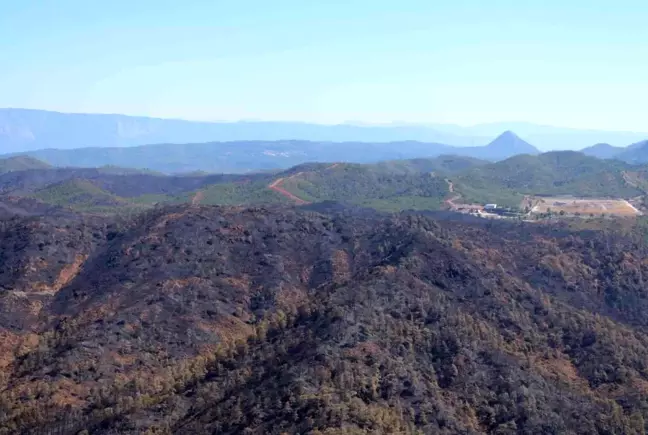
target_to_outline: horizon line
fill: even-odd
[[[622,134],[644,134],[648,135],[648,131],[624,130],[610,130],[554,125],[522,120],[512,121],[497,121],[472,124],[466,124],[447,122],[411,122],[399,120],[384,122],[374,122],[358,120],[346,120],[332,123],[302,120],[285,119],[281,120],[268,120],[252,118],[248,119],[243,118],[235,120],[216,120],[183,118],[109,112],[85,112],[69,111],[23,107],[0,107],[0,111],[8,111],[12,110],[19,111],[44,112],[66,115],[118,116],[123,117],[170,121],[175,121],[195,123],[218,124],[268,123],[286,123],[325,126],[349,126],[361,128],[381,127],[388,128],[420,127],[433,129],[437,126],[448,127],[473,128],[491,126],[502,124],[524,124],[536,127],[571,130],[575,133],[583,133],[587,132],[596,133],[600,132]],[[504,131],[512,131],[511,127],[504,127]]]

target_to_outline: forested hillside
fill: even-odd
[[[648,163],[648,140],[642,140],[642,141],[632,144],[614,156],[616,158],[630,163],[639,164],[643,164]]]
[[[34,192],[31,197],[46,203],[63,207],[67,207],[79,210],[98,211],[103,210],[108,211],[121,208],[127,208],[135,205],[130,203],[125,199],[117,196],[99,187],[89,180],[75,178],[50,185]]]
[[[55,168],[24,170],[0,175],[0,194],[33,197],[49,204],[92,212],[110,212],[110,207],[116,212],[130,212],[150,207],[157,203],[193,203],[231,205],[285,203],[295,202],[270,187],[277,182],[305,201],[335,200],[375,207],[380,209],[398,211],[408,209],[438,209],[449,190],[443,176],[485,164],[485,161],[460,156],[443,156],[438,158],[389,161],[368,165],[321,163],[305,163],[281,172],[238,175],[192,174],[171,176],[116,167],[88,168]]]
[[[438,172],[444,174],[449,174],[461,172],[468,169],[488,164],[489,162],[485,160],[470,157],[453,155],[443,155],[435,158],[423,158],[404,160],[397,160],[380,162],[373,165],[377,170],[381,170],[387,172],[401,173],[406,174]]]
[[[466,203],[482,204],[492,202],[507,206],[518,207],[525,196],[563,196],[601,198],[632,198],[646,196],[648,184],[648,172],[644,166],[630,165],[619,161],[598,159],[576,152],[551,152],[536,156],[532,155],[520,155],[495,163],[459,157],[408,160],[365,165],[338,164],[329,166],[321,165],[296,169],[281,183],[289,192],[307,201],[337,200],[389,211],[397,211],[409,209],[433,210],[443,207],[443,201],[453,197]]]
[[[207,203],[222,204],[234,204],[281,201],[281,197],[272,195],[267,190],[267,185],[273,178],[272,174],[227,175],[209,174],[196,175],[192,174],[171,176],[144,171],[114,167],[103,167],[99,168],[47,168],[18,170],[0,174],[0,196],[25,197],[37,199],[47,204],[70,208],[81,211],[105,213],[117,213],[139,211],[153,206],[157,203],[190,203],[197,193],[205,191],[204,197]]]
[[[626,171],[634,171],[638,169],[622,162],[611,160],[602,160],[575,152],[547,152],[538,156],[522,155],[489,165],[481,166],[463,172],[453,177],[458,189],[468,201],[495,202],[510,205],[517,205],[524,195],[569,195],[587,197],[606,197],[629,198],[644,194],[643,190],[634,183],[628,181],[625,176]]]
[[[552,152],[537,156],[521,155],[496,163],[460,156],[385,161],[373,164],[327,163],[304,163],[282,171],[263,172],[247,174],[208,174],[196,173],[171,176],[144,170],[135,170],[116,167],[86,168],[60,168],[38,167],[42,162],[34,161],[25,169],[0,173],[0,195],[35,198],[48,204],[97,213],[130,213],[148,209],[156,205],[185,203],[219,205],[305,204],[310,202],[335,201],[388,211],[448,209],[448,202],[453,199],[469,203],[494,203],[517,207],[526,195],[559,195],[600,198],[645,198],[648,185],[648,171],[645,166],[633,165],[611,160],[601,160],[574,152]]]
[[[27,156],[17,156],[15,157],[6,158],[4,159],[0,159],[0,174],[16,171],[20,171],[30,169],[43,169],[51,167],[51,166],[37,159]]]
[[[460,223],[414,215],[380,216],[367,210],[325,214],[287,209],[178,206],[156,209],[132,219],[81,216],[17,217],[0,221],[0,347],[0,433],[117,433],[384,434],[645,433],[648,348],[647,295],[642,276],[648,275],[646,230],[641,221],[625,221],[604,230],[499,222]]]
[[[308,171],[300,172],[284,179],[283,187],[301,199],[311,202],[327,200],[339,201],[386,210],[398,211],[411,208],[435,209],[440,207],[443,200],[448,194],[448,185],[443,177],[431,173],[400,169],[392,170],[393,166],[339,164],[335,164],[328,167],[314,171]]]

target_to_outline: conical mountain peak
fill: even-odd
[[[490,143],[487,147],[494,150],[505,152],[509,152],[513,151],[516,154],[536,154],[540,152],[533,146],[522,139],[512,131],[508,130],[501,134]]]
[[[508,130],[499,135],[498,138],[505,138],[520,139],[520,138],[517,134],[510,130]]]

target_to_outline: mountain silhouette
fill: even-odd
[[[626,162],[635,164],[639,164],[648,162],[648,140],[644,140],[630,145],[622,152],[615,157]]]
[[[505,159],[520,154],[526,154],[537,155],[541,152],[535,147],[522,139],[511,131],[505,131],[485,146],[469,147],[456,148],[456,154],[493,161]]]
[[[318,142],[390,142],[411,141],[441,143],[453,146],[474,146],[485,143],[501,131],[512,130],[529,142],[543,151],[563,149],[577,150],[597,142],[604,142],[619,146],[645,139],[645,133],[636,133],[570,129],[515,122],[505,122],[477,125],[468,127],[445,124],[419,124],[403,122],[384,124],[349,122],[337,125],[327,125],[304,122],[277,122],[254,120],[235,122],[205,122],[120,115],[116,114],[62,113],[44,110],[9,108],[0,108],[0,153],[24,152],[47,148],[68,149],[91,147],[123,147],[163,143],[185,144],[190,143],[244,141],[270,141],[294,139]]]
[[[486,146],[491,152],[504,154],[508,153],[523,154],[538,154],[539,150],[532,145],[522,139],[513,132],[511,131],[505,131]]]
[[[589,156],[605,159],[615,158],[616,156],[625,150],[621,147],[616,147],[611,145],[607,143],[599,143],[592,146],[582,149],[581,152]]]

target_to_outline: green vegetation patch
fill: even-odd
[[[46,203],[58,206],[67,207],[79,211],[96,213],[101,214],[124,214],[135,213],[147,209],[148,205],[144,202],[133,202],[110,193],[98,187],[90,181],[82,179],[73,179],[59,183],[53,184],[35,192],[30,197]]]
[[[0,159],[0,174],[9,172],[26,170],[35,169],[47,169],[52,167],[48,164],[35,158],[27,156],[15,156],[12,157]]]
[[[48,203],[63,206],[117,206],[126,203],[126,200],[110,193],[98,187],[88,180],[78,179],[73,179],[59,183],[53,184],[35,192],[32,196],[37,199]]]
[[[423,173],[394,173],[373,165],[364,165],[343,164],[313,172],[306,172],[284,179],[283,187],[298,197],[307,201],[314,202],[330,200],[374,207],[382,210],[427,209],[438,209],[448,193],[448,186],[443,178]]]
[[[551,152],[537,156],[521,155],[493,164],[474,168],[458,175],[454,178],[455,188],[462,196],[464,202],[494,202],[510,206],[518,205],[524,195],[535,195],[548,196],[571,195],[580,197],[629,198],[642,194],[640,187],[627,183],[624,173],[627,167],[625,163],[609,160],[602,160],[575,152]]]
[[[191,202],[198,194],[199,204],[220,205],[262,204],[269,203],[288,202],[287,198],[268,188],[267,184],[264,180],[263,182],[250,182],[228,183],[216,184],[208,186],[201,190],[187,193],[177,197],[180,202]]]

